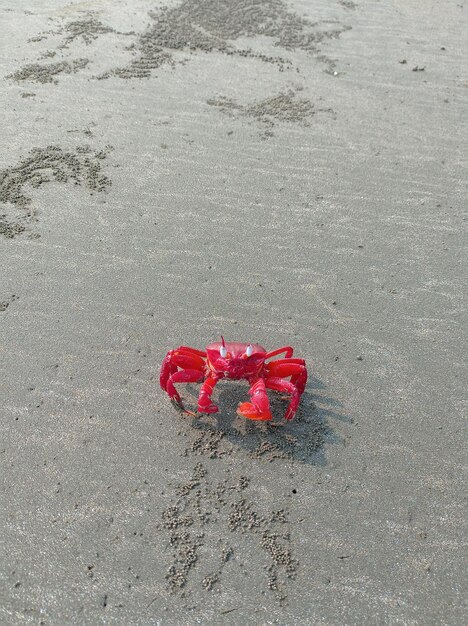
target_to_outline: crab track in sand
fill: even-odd
[[[107,156],[111,148],[107,146],[105,150],[95,151],[88,146],[78,146],[74,152],[65,150],[58,146],[51,145],[44,148],[35,147],[16,164],[0,171],[0,203],[12,206],[16,211],[16,215],[13,219],[5,213],[0,213],[0,234],[8,238],[12,238],[25,231],[25,224],[35,220],[36,212],[32,205],[32,198],[24,192],[24,188],[28,186],[37,189],[42,185],[51,182],[67,183],[72,182],[76,185],[85,186],[91,193],[105,191],[111,184],[110,179],[103,173],[102,162]]]
[[[290,534],[288,528],[288,515],[285,509],[274,511],[268,516],[259,515],[248,495],[249,479],[242,476],[236,481],[226,479],[216,483],[211,480],[205,467],[199,462],[194,468],[192,476],[189,481],[177,487],[175,500],[163,511],[161,529],[169,533],[169,546],[172,562],[167,571],[166,578],[170,590],[174,593],[185,593],[193,588],[194,584],[190,579],[195,569],[202,569],[205,563],[200,558],[200,552],[205,534],[214,523],[218,526],[225,523],[230,534],[229,541],[221,540],[218,547],[217,566],[214,572],[212,562],[210,572],[202,573],[203,577],[199,583],[207,592],[222,584],[222,571],[226,563],[237,558],[236,533],[250,537],[267,559],[264,568],[266,572],[265,584],[280,604],[285,604],[287,600],[287,583],[296,576],[298,562],[292,555]]]

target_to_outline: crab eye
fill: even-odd
[[[250,344],[249,344],[246,350],[246,354],[248,358],[249,357],[252,356],[253,352],[253,346]]]
[[[220,349],[220,353],[221,357],[225,358],[227,355],[227,350],[225,346],[221,346]]]

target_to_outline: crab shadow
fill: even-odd
[[[214,401],[219,405],[219,412],[213,415],[199,415],[191,421],[191,435],[195,438],[186,450],[187,455],[204,455],[214,458],[230,455],[235,450],[243,449],[248,456],[266,461],[277,459],[289,459],[312,465],[324,466],[326,462],[326,446],[344,442],[333,430],[332,424],[338,420],[347,423],[352,423],[352,418],[343,414],[342,404],[325,393],[326,387],[319,379],[312,377],[309,381],[294,419],[288,422],[282,419],[289,400],[274,392],[269,393],[271,408],[274,418],[272,422],[260,422],[248,420],[237,416],[235,409],[239,403],[248,399],[248,388],[246,384],[229,382],[229,381],[219,383]],[[196,405],[197,388],[191,385],[186,387],[184,394],[191,405]]]

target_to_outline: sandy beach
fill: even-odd
[[[466,430],[463,414],[466,403],[466,207],[467,199],[468,9],[464,0],[168,0],[2,1],[0,8],[0,243],[1,469],[2,495],[1,624],[71,625],[314,624],[460,625],[466,623],[465,520]],[[258,343],[270,350],[290,344],[307,363],[310,377],[295,420],[283,421],[288,401],[272,393],[273,423],[252,422],[235,415],[238,404],[248,399],[247,382],[222,381],[213,393],[220,413],[195,417],[178,413],[159,386],[159,369],[166,352],[183,344],[202,350],[222,335],[228,340]],[[195,408],[199,385],[178,385],[188,406]]]

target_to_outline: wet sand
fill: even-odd
[[[0,621],[5,624],[462,624],[465,575],[463,566],[465,353],[464,261],[466,186],[467,13],[464,3],[279,0],[85,1],[46,0],[39,9],[24,0],[5,0],[0,8],[2,143],[0,155],[0,316],[2,363],[2,533],[5,543]],[[295,421],[281,421],[288,401],[272,395],[274,424],[252,423],[236,416],[236,406],[248,397],[246,383],[220,383],[214,395],[221,412],[196,418],[178,414],[158,387],[159,366],[167,351],[184,343],[200,349],[223,334],[229,340],[258,342],[270,349],[290,344],[309,366],[310,378]],[[180,389],[188,406],[196,406],[197,385]]]

